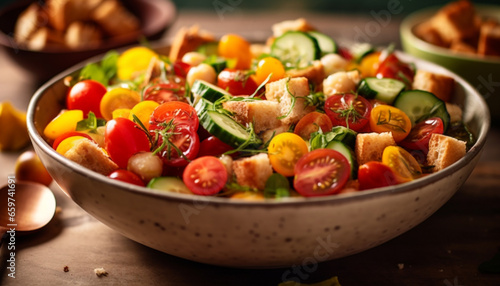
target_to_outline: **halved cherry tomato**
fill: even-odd
[[[351,167],[347,159],[340,153],[332,149],[316,149],[304,155],[297,163],[295,167],[294,187],[297,192],[304,196],[322,196],[335,194],[341,191],[349,179],[351,172]]]
[[[433,133],[443,134],[444,130],[444,125],[442,120],[438,117],[432,117],[416,124],[411,130],[408,136],[402,141],[399,144],[406,149],[413,150],[420,150],[427,154],[429,142],[430,138]]]
[[[381,78],[391,78],[399,80],[405,82],[409,87],[413,82],[415,73],[413,68],[408,64],[401,61],[399,59],[394,53],[391,53],[381,62],[378,68],[376,73],[376,77]]]
[[[236,61],[234,68],[239,69],[249,69],[251,65],[252,55],[250,49],[250,43],[240,36],[233,34],[228,34],[221,37],[218,46],[218,52],[219,56],[224,57],[230,59],[235,59]]]
[[[180,61],[182,60],[178,60],[173,63],[173,67],[175,75],[185,78],[186,78],[187,75],[191,66],[187,63]]]
[[[302,156],[308,152],[308,147],[306,142],[299,136],[293,133],[285,132],[286,133],[281,133],[275,136],[271,141],[268,148],[269,159],[271,164],[275,171],[285,176],[293,176],[295,173],[295,166],[297,162]]]
[[[69,137],[78,136],[84,137],[94,141],[91,136],[83,132],[75,131],[70,131],[63,134],[56,138],[52,145],[53,149],[56,150],[59,144],[65,139]]]
[[[150,133],[152,133],[153,137],[159,137],[154,148],[155,150],[162,159],[165,165],[177,167],[186,166],[190,161],[195,159],[199,151],[200,142],[197,134],[195,130],[187,125],[183,124],[164,125],[160,124],[156,125],[150,124]],[[157,152],[156,149],[160,149]]]
[[[105,133],[105,148],[113,161],[121,168],[126,169],[130,157],[135,154],[142,151],[150,151],[150,142],[145,132],[133,122],[128,119],[122,118],[117,118],[107,122]]]
[[[175,125],[185,125],[192,129],[196,132],[199,126],[199,119],[197,115],[196,110],[190,105],[186,103],[177,101],[170,101],[162,104],[155,109],[152,114],[150,119],[151,123],[150,129],[163,129],[159,125],[167,123],[173,120]]]
[[[390,167],[380,162],[376,161],[372,161],[364,164],[359,167],[358,171],[358,175],[359,189],[362,190],[370,189],[388,186],[395,185],[398,183],[396,177],[394,173]]]
[[[371,130],[378,133],[391,132],[396,143],[403,140],[409,133],[411,129],[411,122],[407,115],[401,110],[395,107],[387,105],[379,105],[372,109],[370,119],[369,121]]]
[[[107,91],[105,86],[99,82],[92,80],[84,80],[75,84],[69,91],[67,95],[66,100],[67,108],[71,110],[74,109],[78,109],[83,111],[85,118],[89,112],[93,112],[98,119],[102,117],[100,110],[100,103],[102,98]]]
[[[246,71],[227,68],[220,72],[218,76],[217,85],[221,88],[228,91],[231,95],[250,95],[254,93],[258,86],[252,77],[247,74]]]
[[[422,172],[421,168],[416,159],[409,153],[401,147],[397,146],[389,146],[384,149],[382,157],[382,163],[386,165],[392,169],[395,175],[397,182],[402,183],[410,181],[421,176]]]
[[[127,108],[130,109],[134,106],[141,101],[141,97],[139,93],[135,91],[128,89],[119,87],[110,90],[105,94],[101,100],[100,105],[100,110],[102,115],[104,119],[108,120],[112,120],[112,112],[117,109]]]
[[[331,96],[325,101],[325,112],[331,120],[334,126],[342,125],[357,132],[359,131],[368,123],[370,114],[372,109],[370,102],[361,96],[348,93],[344,94],[339,94]]]
[[[136,185],[141,186],[145,186],[144,182],[141,180],[139,176],[132,172],[127,170],[121,169],[114,171],[110,174],[108,176],[109,178],[117,180]]]
[[[83,120],[84,116],[82,110],[63,110],[58,116],[53,119],[49,123],[45,128],[43,132],[46,137],[50,139],[54,140],[58,137],[67,132],[74,131],[76,130],[77,123],[82,120]]]
[[[143,91],[143,100],[150,100],[158,102],[160,104],[171,101],[186,101],[185,97],[186,93],[185,87],[186,85],[185,79],[177,76],[168,76],[166,82],[156,82],[146,87]]]
[[[299,121],[295,127],[294,133],[300,136],[305,140],[309,140],[312,133],[316,132],[320,129],[325,133],[332,129],[333,125],[330,119],[326,114],[314,111],[309,113],[299,120]]]
[[[209,137],[200,142],[200,148],[198,154],[199,157],[206,156],[216,156],[216,157],[220,156],[226,152],[234,149],[234,148],[221,141],[221,140],[214,136],[209,136]]]
[[[227,172],[224,165],[218,158],[211,156],[204,156],[196,159],[189,163],[183,173],[183,180],[185,184],[194,194],[201,195],[215,195],[221,190],[222,190],[226,183],[228,178]]]
[[[277,59],[273,57],[265,57],[258,62],[254,78],[257,84],[260,84],[264,82],[270,74],[272,74],[269,80],[271,82],[281,79],[285,76],[285,70],[283,64]]]

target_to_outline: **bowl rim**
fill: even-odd
[[[145,27],[144,22],[141,23],[141,27],[138,33],[124,35],[113,37],[107,40],[99,46],[87,49],[65,49],[51,48],[40,50],[32,50],[18,45],[10,34],[6,34],[4,30],[0,30],[0,45],[9,48],[28,53],[35,53],[52,55],[63,54],[90,53],[94,53],[103,51],[126,45],[139,40],[143,37],[147,38],[161,32],[162,29],[170,27],[175,22],[177,15],[177,10],[175,4],[170,0],[129,0],[136,2],[147,2],[163,15],[163,21],[158,21],[153,25]],[[0,16],[8,13],[13,9],[25,8],[29,5],[34,2],[30,0],[25,0],[23,1],[15,1],[8,5],[0,9]]]
[[[475,143],[463,157],[453,164],[442,170],[410,182],[398,185],[337,195],[313,197],[293,197],[281,199],[272,199],[259,201],[235,200],[223,197],[184,194],[162,191],[134,185],[112,179],[83,167],[59,154],[46,142],[36,128],[34,122],[34,116],[37,109],[37,104],[43,96],[44,91],[59,81],[63,80],[66,76],[79,70],[89,63],[101,60],[105,54],[96,56],[63,71],[41,86],[34,94],[29,103],[27,114],[27,124],[29,135],[33,143],[55,160],[72,171],[90,179],[109,184],[124,191],[159,199],[173,201],[180,203],[195,203],[212,204],[218,206],[226,205],[264,207],[274,206],[272,207],[308,204],[340,204],[360,200],[368,200],[390,195],[395,195],[414,191],[425,186],[436,182],[456,172],[467,165],[474,157],[479,156],[486,141],[491,122],[489,109],[483,97],[470,84],[457,74],[443,67],[400,51],[396,51],[397,55],[408,61],[412,61],[418,66],[419,61],[434,69],[445,71],[450,74],[469,96],[473,96],[481,107],[485,120],[476,135],[477,139]],[[151,44],[152,49],[164,48],[167,43],[159,41]],[[117,50],[124,50],[134,45]]]
[[[473,62],[478,62],[488,64],[500,64],[500,57],[494,56],[471,55],[466,53],[458,53],[446,48],[434,45],[423,40],[416,36],[413,32],[414,27],[435,14],[443,6],[434,6],[413,12],[404,18],[400,25],[400,29],[401,39],[407,39],[415,48],[428,53],[455,60],[459,60]],[[474,3],[474,8],[478,14],[489,15],[496,13],[499,20],[500,20],[500,6]]]

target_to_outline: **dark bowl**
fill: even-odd
[[[176,9],[174,4],[168,0],[122,0],[122,2],[128,10],[138,17],[141,23],[141,30],[139,35],[112,38],[105,41],[98,48],[72,51],[55,49],[38,51],[30,50],[21,47],[14,41],[13,37],[15,24],[20,13],[26,9],[33,1],[21,1],[15,2],[0,11],[0,44],[8,53],[11,59],[26,70],[30,72],[37,81],[42,82],[46,81],[60,72],[86,59],[103,53],[116,48],[136,43],[144,38],[151,41],[161,38],[168,28],[173,24],[176,14]]]

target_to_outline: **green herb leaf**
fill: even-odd
[[[79,80],[90,79],[97,81],[108,87],[110,80],[116,76],[117,70],[117,62],[119,55],[116,51],[112,50],[107,53],[104,57],[100,63],[90,63],[85,66],[80,72]]]
[[[98,119],[93,112],[89,112],[87,118],[82,120],[77,123],[76,131],[88,131],[94,133],[95,133],[98,127],[103,126],[107,123],[104,119]]]
[[[284,176],[278,173],[275,173],[270,176],[266,182],[264,192],[264,197],[269,198],[276,198],[289,197],[290,195],[290,185],[288,179]]]

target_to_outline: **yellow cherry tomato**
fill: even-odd
[[[411,121],[407,115],[401,110],[395,107],[387,105],[378,105],[372,109],[369,122],[371,130],[378,133],[387,132],[391,132],[396,143],[403,140],[409,133],[411,129]]]
[[[48,138],[54,140],[61,135],[67,132],[74,131],[76,130],[77,123],[83,119],[83,111],[75,109],[76,110],[66,110],[62,112],[47,125],[44,130],[44,135]]]
[[[127,50],[118,57],[117,64],[117,74],[119,79],[124,80],[131,80],[137,72],[141,72],[146,70],[150,63],[153,58],[158,58],[158,56],[155,52],[148,48],[144,47],[134,47]]]
[[[148,130],[150,124],[151,123],[149,123],[151,115],[155,108],[159,106],[159,103],[158,103],[154,101],[150,101],[146,100],[148,101],[143,101],[135,105],[130,112],[129,119],[133,121],[134,121],[134,119],[133,115],[135,115],[142,123]]]
[[[417,161],[411,154],[401,147],[397,146],[389,146],[384,149],[382,157],[382,163],[390,167],[393,171],[396,177],[396,180],[400,183],[408,182],[421,176],[422,172],[421,168]]]
[[[380,63],[379,59],[380,57],[380,52],[375,52],[363,57],[358,67],[358,69],[361,73],[362,78],[369,77],[375,77],[378,68]]]
[[[222,37],[219,42],[218,47],[218,54],[223,57],[236,60],[235,69],[249,69],[251,65],[252,55],[250,49],[250,43],[243,38],[237,35],[233,34],[227,34]]]
[[[129,109],[133,108],[136,104],[140,102],[141,98],[140,94],[138,92],[128,89],[119,87],[110,90],[105,94],[101,100],[100,106],[100,110],[103,117],[107,121],[113,119],[112,112],[117,109],[121,109],[125,108]]]
[[[265,199],[264,195],[260,192],[257,192],[248,191],[244,192],[238,192],[230,196],[230,199],[237,199],[249,201],[261,201],[265,200]]]
[[[129,118],[131,113],[131,109],[125,108],[121,108],[113,110],[112,114],[112,118],[114,119],[119,118]]]
[[[257,67],[254,78],[257,84],[260,84],[265,81],[269,74],[272,74],[269,82],[275,81],[281,79],[285,76],[285,71],[284,67],[281,62],[277,59],[273,57],[265,57],[258,62]]]
[[[268,151],[270,162],[275,171],[285,176],[293,176],[296,163],[302,156],[308,152],[308,147],[306,142],[299,136],[293,133],[286,132],[277,135],[272,139],[269,145]]]
[[[69,150],[75,146],[79,141],[84,140],[89,140],[88,138],[81,136],[73,136],[69,137],[60,142],[60,143],[57,147],[56,152],[63,155]]]

